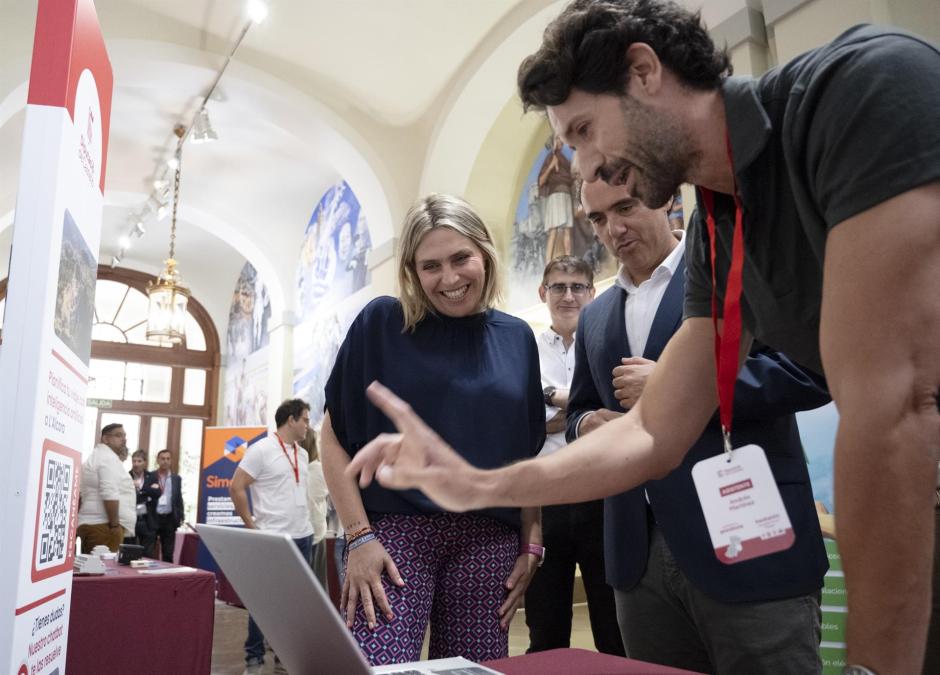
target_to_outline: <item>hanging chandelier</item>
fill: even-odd
[[[179,124],[173,129],[178,139],[176,154],[169,256],[164,262],[164,268],[155,280],[148,284],[149,307],[146,334],[147,339],[160,343],[180,344],[184,341],[188,299],[191,293],[182,283],[175,258],[175,240],[180,187],[182,145],[187,129]]]

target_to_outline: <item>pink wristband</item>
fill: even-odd
[[[542,546],[530,543],[521,545],[520,550],[520,555],[526,554],[530,554],[536,556],[540,560],[544,558],[545,550],[546,549]]]

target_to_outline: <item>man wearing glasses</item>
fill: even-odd
[[[529,652],[569,647],[570,643],[575,565],[581,568],[594,641],[598,651],[622,656],[624,652],[617,625],[613,594],[605,579],[603,551],[603,501],[598,500],[586,503],[550,506],[542,509],[543,540],[546,554],[526,593],[525,616],[530,638]],[[540,335],[537,341],[546,408],[546,440],[539,454],[548,455],[564,446],[569,392],[574,370],[575,334],[581,309],[594,299],[593,272],[588,262],[566,254],[553,259],[545,267],[538,297],[547,304],[552,325]]]

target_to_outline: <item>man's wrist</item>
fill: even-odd
[[[109,529],[113,529],[121,527],[121,525],[118,521],[118,523],[113,523],[109,522],[108,525]]]
[[[513,506],[514,504],[511,500],[511,480],[507,480],[507,474],[512,466],[495,469],[482,469],[475,467],[470,467],[465,478],[460,480],[466,480],[468,485],[476,486],[471,501],[466,510],[473,510],[496,506]]]
[[[549,385],[551,386],[546,386],[543,390],[543,397],[544,403],[548,406],[554,406],[554,403],[552,401],[557,389],[556,387]]]
[[[597,412],[595,411],[589,411],[581,415],[576,425],[575,434],[576,438],[580,438],[583,433],[587,433],[591,430],[587,429],[582,430],[582,427],[586,420],[592,416]]]

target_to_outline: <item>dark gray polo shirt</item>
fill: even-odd
[[[857,25],[827,45],[807,53],[757,79],[729,78],[722,86],[739,194],[744,207],[745,261],[743,275],[742,319],[752,336],[806,367],[822,374],[818,337],[822,286],[822,270],[827,232],[839,223],[901,193],[940,179],[940,52],[923,39],[897,30]],[[687,275],[685,317],[711,316],[711,266],[704,210],[700,197],[686,237]],[[730,196],[716,194],[718,310],[720,314],[726,285],[734,217],[734,203]],[[904,222],[898,222],[899,236],[903,236]]]

